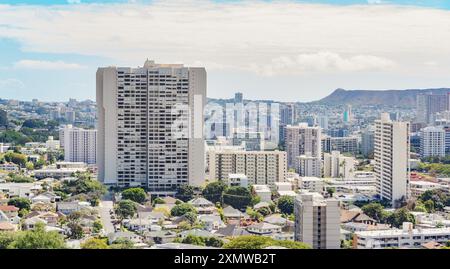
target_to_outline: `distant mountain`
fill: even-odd
[[[396,90],[353,90],[337,89],[332,93],[326,97],[315,102],[323,104],[339,104],[362,105],[371,105],[404,106],[416,106],[416,96],[421,93],[446,94],[450,92],[450,88],[440,88],[438,89],[418,89]]]

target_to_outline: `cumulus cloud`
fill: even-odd
[[[8,78],[6,79],[0,79],[0,90],[16,90],[23,89],[25,88],[25,84],[20,80],[13,78]]]
[[[284,56],[273,59],[270,64],[259,66],[255,64],[250,65],[250,69],[263,75],[273,76],[276,75],[296,75],[313,72],[346,72],[369,71],[387,71],[396,65],[392,60],[371,55],[360,55],[345,57],[336,53],[328,52],[319,52],[317,53],[300,54],[292,57],[288,56]]]
[[[30,69],[51,70],[60,70],[75,69],[79,69],[84,68],[84,66],[74,63],[67,63],[63,61],[54,61],[32,60],[20,60],[14,64],[14,67],[18,69]]]
[[[40,7],[0,5],[0,37],[17,39],[25,51],[49,53],[69,53],[98,56],[112,59],[104,65],[141,65],[146,57],[152,58],[159,62],[182,62],[189,65],[202,64],[210,70],[245,70],[267,75],[281,74],[287,69],[298,69],[295,74],[315,71],[340,72],[354,72],[372,70],[383,70],[408,72],[413,68],[424,67],[423,63],[437,60],[443,64],[450,62],[450,11],[388,5],[354,5],[346,6],[308,4],[285,1],[280,2],[248,1],[235,3],[201,0],[182,1],[154,1],[150,4],[83,4],[63,6]]]

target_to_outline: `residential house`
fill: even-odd
[[[241,225],[238,224],[229,224],[225,227],[219,228],[216,232],[216,234],[219,234],[224,237],[235,237],[245,235],[249,235],[250,233],[244,228],[239,226]]]
[[[134,233],[125,231],[126,232],[116,232],[108,234],[108,240],[109,244],[111,244],[117,240],[120,239],[127,239],[131,241],[136,244],[136,243],[140,243],[142,242],[142,238],[141,236]]]
[[[269,223],[262,222],[260,223],[256,223],[251,225],[247,227],[247,231],[254,234],[263,235],[268,235],[282,232],[282,228],[281,227],[277,225],[273,225]]]
[[[242,212],[241,211],[230,206],[226,206],[228,207],[223,208],[223,214],[226,220],[228,221],[239,220],[245,216],[247,214]]]
[[[89,202],[78,201],[74,201],[72,202],[58,202],[57,205],[57,211],[62,213],[66,215],[70,215],[72,213],[76,211],[79,211],[86,208],[90,208],[91,206]]]
[[[198,214],[212,214],[217,211],[217,210],[214,204],[208,200],[202,197],[198,197],[188,201],[188,204],[190,204],[196,208]]]
[[[52,192],[48,192],[50,191],[43,193],[36,196],[31,199],[33,203],[41,202],[46,203],[53,203],[57,202],[61,200],[61,197]]]
[[[226,226],[219,215],[198,215],[198,220],[205,225],[205,230],[210,231],[217,230],[222,227],[224,227]]]
[[[34,217],[26,219],[25,219],[23,223],[22,228],[25,230],[30,230],[35,228],[38,223],[43,223],[41,224],[47,225],[47,221],[44,220],[38,217]]]
[[[144,233],[144,235],[145,239],[156,244],[164,244],[173,242],[178,236],[176,232],[170,231],[151,231]]]

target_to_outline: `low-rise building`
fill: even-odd
[[[305,190],[311,192],[315,192],[319,193],[323,192],[325,183],[323,179],[316,177],[300,177],[299,181],[298,179],[298,184],[299,190]]]
[[[371,231],[365,231],[355,232],[354,236],[354,247],[358,249],[395,248],[420,248],[424,244],[433,241],[442,244],[444,244],[450,240],[450,228],[413,229],[413,223],[405,222],[402,229],[395,229]]]
[[[277,225],[269,224],[271,223],[262,222],[260,223],[253,224],[247,227],[247,231],[254,234],[263,235],[269,235],[279,233],[281,233],[282,229],[282,227]]]
[[[270,188],[266,185],[253,185],[253,192],[259,197],[260,197],[261,202],[268,202],[272,201],[272,193]]]

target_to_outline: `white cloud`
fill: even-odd
[[[291,2],[264,2],[252,1],[235,3],[222,3],[203,0],[157,1],[147,5],[135,4],[87,4],[45,7],[37,6],[16,6],[0,5],[0,37],[17,39],[25,51],[49,53],[71,53],[104,57],[112,59],[104,65],[141,65],[147,56],[159,62],[183,62],[190,65],[200,63],[210,70],[245,70],[268,75],[277,75],[290,68],[299,68],[295,74],[313,71],[342,72],[354,72],[386,69],[390,72],[409,72],[427,67],[422,63],[439,60],[443,67],[441,72],[450,72],[450,11],[422,8],[387,5],[355,5],[345,6],[306,4]]]
[[[74,63],[68,63],[61,61],[53,61],[31,60],[20,60],[14,64],[14,67],[18,69],[28,69],[49,70],[60,70],[75,69],[79,69],[84,68],[84,66]]]
[[[6,90],[8,91],[13,90],[17,90],[25,88],[25,84],[20,80],[13,78],[10,78],[6,79],[0,80],[0,90]]]
[[[259,66],[255,64],[250,65],[250,69],[260,74],[269,76],[280,75],[297,75],[314,72],[347,72],[370,71],[387,71],[396,65],[394,62],[388,59],[370,55],[360,55],[344,57],[336,53],[328,52],[319,52],[317,53],[300,54],[292,57],[288,56],[284,56],[273,59],[270,64]]]
[[[67,0],[67,3],[70,4],[80,4],[81,2],[81,0]]]

